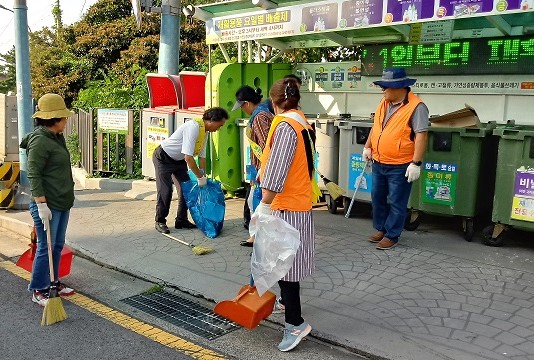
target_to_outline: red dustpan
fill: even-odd
[[[32,272],[33,262],[35,255],[36,249],[37,237],[34,226],[30,235],[31,241],[29,245],[30,249],[26,250],[20,257],[17,262],[16,265],[28,271],[28,272]],[[59,270],[59,277],[61,278],[69,275],[71,271],[72,261],[74,253],[69,247],[65,246],[64,247],[61,254]]]
[[[274,293],[268,291],[261,296],[260,297],[253,283],[251,276],[251,284],[242,287],[236,297],[232,300],[225,300],[220,302],[215,306],[214,311],[215,313],[240,325],[246,328],[251,329],[255,328],[262,320],[266,318],[272,313],[276,297]]]

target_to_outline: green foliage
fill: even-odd
[[[100,1],[90,7],[87,13],[84,18],[85,22],[92,26],[101,25],[110,22],[114,20],[125,18],[130,16],[132,9],[131,4],[129,0],[106,0],[104,1]]]
[[[90,81],[86,89],[80,91],[77,99],[73,104],[74,107],[84,109],[99,108],[139,109],[148,106],[148,90],[144,81],[148,69],[140,69],[137,65],[133,65],[130,70],[130,74],[137,74],[131,86],[126,86],[118,77],[115,73],[103,74],[104,79]]]
[[[155,284],[155,285],[143,292],[143,294],[149,295],[155,293],[163,291],[164,287],[164,285],[159,284]]]
[[[66,137],[66,142],[67,148],[70,154],[71,161],[71,165],[77,167],[79,167],[81,163],[81,152],[79,144],[79,137],[77,132],[75,131],[74,131]]]
[[[152,13],[142,13],[142,27],[138,29],[132,13],[130,0],[100,0],[90,7],[82,19],[73,25],[67,26],[62,25],[60,2],[56,0],[52,13],[55,20],[55,26],[30,33],[30,61],[33,95],[36,99],[48,92],[58,93],[64,97],[68,107],[77,107],[86,110],[100,108],[140,109],[148,106],[148,91],[145,80],[146,72],[157,72],[161,18],[160,14]],[[183,15],[181,19],[179,70],[208,71],[208,48],[205,44],[205,30],[203,22],[196,20],[189,24]],[[0,74],[4,74],[5,80],[0,81],[0,92],[14,91],[16,86],[14,48],[5,54],[0,54]],[[135,112],[134,155],[134,177],[140,176],[141,168],[139,112]],[[117,156],[114,150],[115,142],[113,135],[110,139],[110,163],[116,163],[115,158],[124,159],[124,145]],[[214,49],[212,65],[224,62],[220,49]],[[73,162],[78,161],[75,157],[76,137],[68,137],[72,147]],[[182,5],[207,3],[211,0],[184,0]],[[119,162],[115,171],[119,174],[124,173],[123,163]],[[236,57],[236,46],[228,46],[230,55]],[[161,1],[155,1],[153,6],[161,6]]]
[[[0,80],[0,93],[6,93],[10,91],[15,92],[16,86],[16,80],[15,57],[15,49],[14,47],[6,53],[0,55],[0,75],[2,75],[6,78],[4,80]]]

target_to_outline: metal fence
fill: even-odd
[[[83,110],[79,109],[72,118],[72,121],[68,121],[64,133],[68,136],[74,133],[78,135],[78,145],[81,156],[80,159],[80,164],[83,169],[85,169],[88,174],[92,174],[95,168],[94,153],[94,134],[93,115],[93,111],[86,112]]]
[[[72,118],[72,121],[68,121],[64,132],[66,136],[76,134],[78,138],[78,149],[81,155],[80,164],[88,174],[92,174],[96,171],[111,174],[130,175],[134,173],[134,164],[135,160],[140,158],[139,141],[133,141],[138,139],[134,136],[136,119],[139,114],[133,110],[128,110],[128,129],[126,134],[119,134],[107,132],[98,128],[97,110],[92,108],[89,112],[79,109]]]

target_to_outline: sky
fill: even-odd
[[[27,10],[28,25],[32,31],[36,31],[46,27],[50,27],[54,25],[54,21],[52,13],[52,9],[57,0],[26,0],[28,11]],[[69,25],[79,20],[88,9],[92,5],[98,0],[60,0],[60,5],[62,12],[62,20],[65,25]],[[0,8],[0,54],[4,54],[14,46],[15,40],[14,15],[13,13]],[[12,10],[15,0],[0,0],[0,5]]]

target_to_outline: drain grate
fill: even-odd
[[[212,340],[239,328],[238,325],[218,315],[214,314],[211,310],[178,295],[163,291],[150,294],[142,294],[123,299],[123,302],[157,318],[161,319],[204,338]]]

